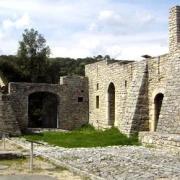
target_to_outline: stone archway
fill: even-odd
[[[159,118],[161,111],[162,104],[164,96],[164,94],[160,93],[159,93],[155,96],[154,101],[154,120],[153,127],[153,131],[156,131],[157,129]]]
[[[113,126],[114,126],[115,120],[115,87],[113,83],[112,82],[109,84],[108,91],[108,125]]]
[[[35,93],[31,93],[28,97],[28,127],[31,128],[58,128],[58,99],[57,95],[49,92],[33,92]]]

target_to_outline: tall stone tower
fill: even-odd
[[[176,55],[179,51],[180,53],[180,6],[176,6],[174,7],[170,10],[169,23],[169,48],[170,54],[177,56]]]

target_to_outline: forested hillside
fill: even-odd
[[[42,82],[49,83],[58,83],[59,79],[60,76],[77,74],[78,75],[82,75],[82,77],[85,73],[85,65],[91,63],[96,62],[102,58],[101,56],[97,56],[97,57],[90,58],[92,57],[74,59],[70,58],[48,58],[48,66],[46,70],[45,77],[44,76]],[[21,61],[15,56],[8,56],[2,55],[4,56],[0,56],[0,73],[3,79],[4,76],[5,81],[18,82],[32,82],[30,77],[31,75],[24,72],[23,71],[21,67]]]
[[[62,57],[54,58],[50,58],[51,51],[50,47],[46,43],[46,39],[37,30],[31,29],[25,29],[22,35],[22,39],[19,43],[19,46],[17,50],[17,54],[13,56],[12,55],[6,56],[8,55],[0,55],[0,76],[5,84],[9,82],[22,82],[45,83],[58,83],[60,76],[70,75],[74,74],[84,76],[85,74],[85,65],[87,64],[96,62],[104,59],[110,59],[110,56],[107,55],[104,57],[100,55],[94,57],[80,58],[76,59],[68,58],[60,58]]]

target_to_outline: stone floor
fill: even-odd
[[[56,147],[45,145],[35,145],[35,153],[44,155],[47,157],[55,158],[57,161],[65,163],[71,165],[71,166],[94,175],[103,179],[109,179],[107,180],[115,179],[122,180],[120,179],[133,180],[152,180],[159,179],[180,180],[180,156],[177,154],[173,154],[163,149],[148,148],[140,146],[118,146],[102,148],[79,148],[71,149]],[[29,144],[22,140],[16,139],[16,141],[22,145],[27,147]]]

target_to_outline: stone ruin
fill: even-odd
[[[60,78],[59,84],[52,84],[30,83],[19,83],[13,82],[9,83],[8,88],[8,94],[0,94],[0,132],[7,132],[13,135],[18,135],[32,127],[39,128],[55,128],[69,130],[80,127],[84,124],[88,124],[88,82],[86,77],[72,76],[66,76]],[[29,116],[30,106],[30,102],[37,102],[35,101],[31,101],[31,97],[37,94],[42,95],[43,92],[44,97],[43,101],[48,100],[51,96],[50,100],[55,99],[55,104],[49,104],[49,107],[47,107],[47,111],[52,110],[51,115],[52,117],[52,112],[55,112],[55,118],[47,117],[49,118],[41,119],[45,122],[39,123],[38,122],[36,126],[32,126],[33,123],[30,120]]]
[[[58,103],[57,108],[57,119],[54,128],[67,129],[73,129],[89,122],[91,124],[97,128],[105,129],[113,126],[117,127],[120,131],[128,135],[139,132],[145,131],[149,134],[153,132],[171,134],[180,134],[180,6],[176,6],[170,10],[169,25],[169,53],[156,57],[146,56],[146,59],[141,61],[125,61],[105,60],[85,66],[86,77],[62,77],[59,84],[54,85],[46,84],[13,83],[9,83],[9,93],[6,95],[0,94],[0,130],[6,130],[13,134],[25,131],[28,127],[28,99],[31,94],[38,92],[48,92],[56,95]]]
[[[146,60],[130,62],[132,61],[117,61],[107,60],[88,65],[86,67],[86,76],[89,82],[89,122],[99,128],[107,128],[113,126],[115,126],[119,128],[121,132],[128,134],[143,131],[155,131],[175,134],[180,133],[180,6],[176,6],[170,10],[169,25],[169,53],[156,57],[151,57],[147,56]]]

